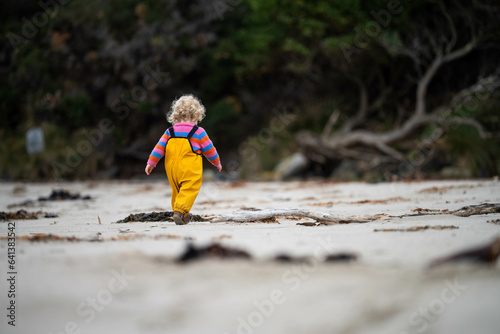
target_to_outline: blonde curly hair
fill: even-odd
[[[199,99],[194,96],[190,94],[188,95],[184,95],[177,99],[172,102],[171,108],[167,116],[167,121],[173,124],[181,123],[182,122],[197,123],[202,120],[205,116],[205,108]]]

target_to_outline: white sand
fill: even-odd
[[[163,178],[152,182],[98,182],[47,184],[0,183],[0,211],[14,211],[20,208],[7,209],[7,205],[49,195],[52,189],[62,188],[94,197],[93,201],[40,202],[26,210],[58,213],[59,217],[16,221],[16,235],[21,236],[43,233],[82,238],[103,238],[105,242],[39,242],[17,241],[17,316],[15,328],[7,325],[7,281],[2,278],[0,288],[3,312],[0,333],[326,333],[498,333],[500,326],[500,266],[452,265],[430,270],[425,267],[435,258],[489,242],[500,235],[500,225],[487,222],[500,218],[500,213],[464,218],[448,215],[397,218],[369,223],[308,227],[295,224],[312,220],[279,219],[279,223],[192,223],[186,226],[178,226],[168,222],[112,224],[132,213],[170,210],[170,189]],[[344,215],[373,214],[404,215],[417,208],[454,210],[467,205],[500,201],[500,182],[470,180],[372,184],[358,183],[301,182],[228,184],[205,182],[192,212],[201,215],[229,213],[244,207],[265,208],[302,208]],[[179,265],[172,262],[185,248],[188,237],[196,245],[205,245],[215,240],[222,244],[248,251],[255,260],[211,260]],[[360,259],[352,264],[320,263],[327,253],[354,252]],[[459,229],[429,230],[414,232],[374,232],[374,229],[405,228],[424,225],[454,225]],[[271,258],[280,253],[311,258],[311,264],[274,263]],[[7,277],[7,240],[0,240],[0,268]],[[145,235],[131,240],[109,241],[114,237],[136,235]],[[367,200],[398,199],[384,203],[352,203]],[[7,223],[0,221],[0,235],[7,235]],[[439,187],[441,191],[419,192],[433,187]],[[115,277],[123,272],[121,284]],[[13,191],[17,187],[25,188],[25,192]]]

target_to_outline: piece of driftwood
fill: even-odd
[[[500,213],[500,203],[482,203],[484,204],[466,206],[452,212],[454,215],[462,217],[468,217],[472,215],[480,215],[485,214]]]
[[[286,208],[288,209],[267,209],[255,211],[239,211],[214,217],[211,219],[211,223],[232,221],[237,222],[241,222],[256,221],[264,219],[268,219],[274,217],[281,217],[286,216],[301,217],[315,219],[319,221],[331,222],[344,224],[345,223],[364,223],[376,220],[389,218],[389,216],[383,215],[375,215],[367,216],[369,215],[357,216],[344,216],[321,212],[313,211],[302,209]]]
[[[352,223],[364,223],[382,219],[410,217],[417,216],[450,214],[462,217],[468,217],[472,215],[476,215],[496,213],[500,213],[500,203],[483,203],[483,204],[467,206],[454,211],[444,210],[438,210],[420,209],[415,213],[398,216],[380,215],[382,214],[374,215],[346,216],[338,215],[322,212],[312,211],[305,209],[286,208],[284,209],[244,210],[218,216],[214,217],[209,220],[213,223],[231,221],[236,222],[245,222],[256,221],[278,217],[285,217],[287,216],[309,218],[317,220],[318,222],[331,223],[341,224]]]

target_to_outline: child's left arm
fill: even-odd
[[[222,169],[222,167],[218,153],[215,147],[205,131],[204,129],[201,134],[200,134],[202,138],[200,140],[201,149],[202,153],[209,161],[212,164],[219,170],[219,173]]]

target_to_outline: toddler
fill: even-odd
[[[202,181],[202,154],[221,172],[222,166],[217,151],[203,128],[196,126],[205,116],[205,109],[201,102],[192,95],[184,95],[172,103],[171,109],[166,118],[173,126],[167,129],[151,153],[145,169],[146,174],[149,175],[161,158],[165,155],[165,167],[167,176],[172,189],[171,203],[174,213],[173,220],[178,225],[184,225],[189,223],[192,217],[190,210],[199,192]]]

